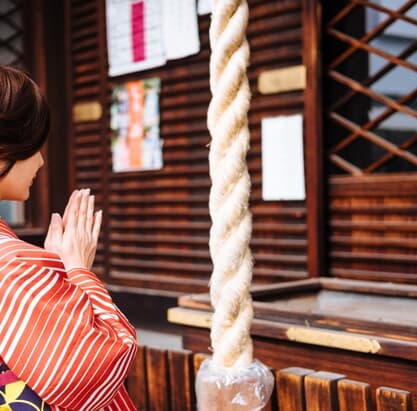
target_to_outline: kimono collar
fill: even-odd
[[[4,220],[0,218],[0,234],[6,235],[14,238],[18,238],[17,236],[12,229]]]

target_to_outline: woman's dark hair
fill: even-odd
[[[37,84],[32,80],[21,70],[5,66],[0,66],[0,162],[6,164],[0,168],[0,177],[4,177],[18,160],[24,160],[30,157],[40,150],[46,140],[49,131],[50,121],[50,113],[48,105]]]

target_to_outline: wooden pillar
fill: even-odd
[[[23,26],[24,36],[23,41],[24,59],[24,68],[28,71],[30,76],[39,86],[45,94],[47,89],[46,66],[45,43],[45,31],[43,4],[43,0],[32,0],[23,2],[22,6],[23,16]],[[26,203],[26,227],[37,228],[46,229],[49,218],[50,211],[49,202],[49,190],[45,188],[49,187],[48,171],[48,142],[42,149],[45,165],[40,171],[32,189],[32,195]],[[30,242],[33,238],[27,238]]]
[[[107,56],[106,31],[106,20],[105,1],[97,1],[97,8],[99,19],[98,31],[100,40],[99,56],[101,64],[100,79],[100,93],[99,98],[103,111],[100,121],[101,147],[101,169],[102,173],[101,180],[101,202],[98,206],[103,210],[103,217],[101,243],[104,250],[103,273],[103,277],[108,281],[110,274],[110,240],[110,230],[109,215],[110,201],[109,172],[108,165],[110,152],[109,143],[106,137],[108,132],[109,122],[107,113],[108,89],[108,74],[107,69],[108,65]]]
[[[307,74],[304,101],[304,124],[305,146],[306,181],[307,229],[307,255],[308,259],[307,266],[309,277],[325,276],[325,224],[324,187],[324,152],[322,122],[322,90],[321,49],[321,0],[303,0],[303,60]]]

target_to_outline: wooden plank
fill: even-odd
[[[135,405],[138,411],[147,411],[147,386],[145,357],[146,353],[146,347],[142,346],[139,346],[135,359],[128,375],[127,382],[127,389],[129,393],[131,398]]]
[[[206,328],[210,328],[212,320],[212,314],[213,313],[199,310],[192,310],[187,308],[177,307],[172,308],[168,309],[168,321],[172,323],[196,327]]]
[[[364,176],[359,179],[351,176],[333,176],[329,178],[329,193],[331,197],[350,197],[354,196],[369,197],[384,197],[391,196],[408,197],[410,194],[415,192],[417,185],[417,178],[414,173],[404,174],[397,174],[374,175]]]
[[[194,388],[194,373],[192,361],[192,351],[168,351],[168,363],[169,371],[171,411],[192,411],[195,403]]]
[[[307,68],[306,89],[304,94],[305,100],[304,120],[305,140],[306,175],[308,176],[306,183],[307,223],[307,234],[308,244],[307,248],[308,264],[308,272],[310,277],[317,277],[323,275],[325,271],[324,231],[325,223],[324,218],[325,214],[324,197],[323,139],[322,108],[322,77],[320,67],[321,55],[320,51],[321,23],[321,2],[314,0],[303,0],[302,5],[303,45],[303,63]]]
[[[305,389],[306,411],[332,411],[337,410],[337,381],[345,377],[344,375],[328,372],[321,371],[305,376]]]
[[[400,283],[417,284],[417,277],[414,273],[394,272],[384,272],[379,269],[375,270],[363,270],[343,268],[335,268],[337,267],[331,269],[332,276],[342,278],[357,280],[373,280]]]
[[[169,382],[167,377],[169,374],[167,362],[167,355],[165,350],[147,347],[146,356],[147,388],[148,398],[148,406],[147,411],[170,411],[169,394]]]
[[[273,391],[269,400],[265,407],[261,410],[264,411],[279,411],[277,395],[277,384],[275,384]],[[275,383],[277,380],[277,376],[274,370],[270,370],[274,375]]]
[[[411,396],[410,392],[403,390],[396,389],[387,387],[379,387],[376,392],[376,399],[377,411],[411,411]]]
[[[371,411],[371,393],[369,384],[361,382],[345,379],[338,381],[337,390],[338,388],[339,411]]]
[[[400,232],[404,232],[414,234],[417,230],[416,221],[410,221],[404,222],[400,220],[392,221],[380,221],[376,222],[371,220],[358,221],[358,220],[353,221],[333,220],[331,223],[331,228],[334,229],[351,231],[354,230],[361,231],[361,235],[365,231],[372,231],[380,233],[388,230],[393,231]]]
[[[291,367],[279,371],[276,381],[278,394],[279,411],[305,411],[305,401],[304,380],[307,375],[314,373],[314,370],[297,367]]]
[[[396,262],[404,264],[410,264],[415,266],[417,262],[417,256],[403,253],[389,253],[391,254],[380,252],[382,253],[374,252],[355,252],[354,254],[350,252],[333,252],[329,255],[335,260],[356,261],[381,262],[387,262],[389,263]]]

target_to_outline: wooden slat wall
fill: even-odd
[[[68,2],[71,19],[70,37],[72,56],[72,75],[73,103],[86,100],[101,100],[106,110],[102,122],[80,123],[72,127],[72,161],[75,167],[73,186],[91,186],[105,212],[105,221],[102,248],[98,256],[98,264],[108,283],[121,285],[143,290],[156,290],[161,293],[206,291],[211,270],[208,248],[209,227],[208,200],[210,181],[208,175],[208,150],[209,136],[206,125],[207,107],[210,99],[209,84],[209,15],[199,17],[201,49],[200,54],[184,59],[170,62],[164,67],[117,78],[107,78],[105,55],[105,37],[99,33],[105,19],[102,1],[96,0],[72,1]],[[260,73],[267,69],[296,65],[302,62],[301,0],[270,1],[266,0],[250,0],[250,21],[247,33],[251,48],[251,61],[249,76],[253,96],[250,114],[251,142],[248,163],[252,179],[251,205],[254,217],[252,248],[255,260],[254,283],[265,283],[306,277],[306,202],[264,202],[261,197],[261,119],[270,116],[303,111],[303,92],[296,92],[261,96],[257,90],[257,80]],[[164,141],[163,150],[164,170],[130,173],[112,173],[109,129],[109,110],[111,85],[130,79],[143,79],[153,77],[161,77],[161,136]],[[107,94],[102,101],[103,86]]]
[[[340,374],[297,367],[292,367],[279,370],[272,370],[276,384],[272,397],[263,411],[369,411],[373,410],[384,411],[409,411],[413,410],[411,395],[408,391],[383,386],[374,388],[366,382],[351,380]],[[183,350],[179,351],[162,350],[140,345],[133,369],[128,377],[127,388],[136,406],[139,411],[196,411],[196,404],[194,388],[194,379],[200,365],[205,356],[201,354]]]
[[[331,179],[330,190],[331,201],[330,206],[330,226],[329,230],[330,246],[330,272],[335,277],[400,282],[417,283],[416,263],[417,241],[417,175],[411,175],[407,177],[403,175],[373,176],[356,179],[349,176],[343,177],[335,177]]]
[[[82,103],[97,102],[102,103],[106,98],[106,89],[107,85],[104,81],[103,71],[105,66],[103,60],[104,55],[102,20],[100,14],[103,13],[104,2],[94,1],[71,0],[66,2],[66,23],[67,53],[68,81],[70,108]],[[82,122],[70,121],[69,139],[70,165],[70,184],[72,188],[90,188],[95,196],[97,208],[106,211],[106,172],[107,168],[103,154],[106,147],[106,129],[105,116],[96,121]],[[95,262],[95,271],[100,275],[105,275],[105,263],[106,255],[104,251],[106,242],[106,230],[107,224],[104,220],[102,235]],[[73,116],[72,110],[69,114],[71,120]]]
[[[399,67],[405,68],[415,75],[416,69],[412,56],[417,47],[415,38],[404,39],[399,47],[400,52],[393,51],[386,40],[386,29],[401,21],[408,21],[410,33],[417,25],[416,19],[410,19],[410,12],[417,4],[417,0],[386,4],[386,9],[371,1],[348,1],[342,2],[324,1],[324,81],[327,92],[326,96],[324,129],[327,145],[326,150],[329,192],[328,239],[328,273],[332,276],[359,279],[417,283],[416,263],[417,241],[417,181],[415,148],[416,136],[415,130],[406,130],[384,124],[401,112],[403,124],[417,117],[414,101],[417,94],[416,82],[407,82],[405,91],[399,87],[390,93],[376,86]],[[379,67],[372,69],[371,55],[385,56]],[[372,25],[368,12],[377,10],[377,24]],[[380,107],[379,115],[372,114],[371,107]],[[407,136],[401,139],[401,132]]]

